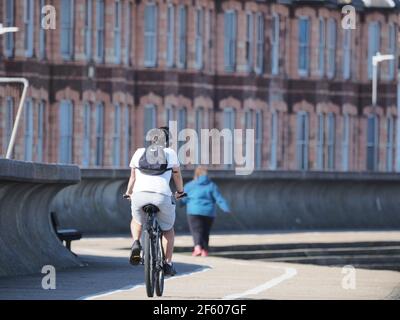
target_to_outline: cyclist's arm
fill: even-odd
[[[183,190],[183,179],[181,173],[181,171],[179,167],[175,167],[173,168],[172,169],[172,174],[175,185],[178,192],[182,192]]]
[[[135,168],[132,168],[131,171],[130,179],[129,180],[126,193],[127,195],[131,195],[133,190],[133,188],[135,181]]]

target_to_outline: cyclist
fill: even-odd
[[[163,247],[165,255],[164,270],[164,275],[175,275],[176,271],[172,263],[172,259],[174,244],[174,238],[175,206],[175,201],[184,195],[183,186],[183,182],[177,155],[173,149],[168,147],[170,135],[168,127],[160,127],[162,128],[150,130],[157,133],[152,135],[147,135],[153,145],[159,146],[164,153],[166,161],[166,166],[165,171],[160,174],[146,174],[141,165],[146,162],[147,148],[140,148],[136,150],[130,162],[131,174],[126,192],[126,195],[130,197],[131,203],[132,218],[131,223],[131,231],[133,239],[133,244],[131,250],[130,263],[134,265],[139,264],[141,248],[140,239],[142,231],[142,226],[145,222],[145,214],[142,207],[147,204],[152,204],[158,207],[160,211],[157,214],[157,220],[163,233]],[[175,193],[175,199],[172,195],[169,184],[172,176],[177,190]]]

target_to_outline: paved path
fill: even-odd
[[[163,299],[336,299],[388,299],[399,298],[400,272],[356,269],[356,289],[346,289],[342,287],[343,277],[342,268],[296,264],[230,259],[213,257],[201,258],[194,258],[186,254],[175,254],[175,260],[179,275],[168,279],[165,284],[165,291]],[[57,290],[45,290],[41,288],[42,275],[13,278],[0,278],[0,299],[147,299],[143,285],[143,266],[131,267],[127,260],[130,239],[126,237],[114,237],[112,238],[95,238],[83,239],[74,245],[74,250],[88,266],[84,267],[57,271]],[[214,246],[223,246],[239,244],[251,244],[271,242],[316,241],[357,241],[370,240],[400,241],[400,232],[393,232],[365,233],[311,233],[216,235],[211,239]],[[190,236],[177,237],[177,245],[190,246]]]

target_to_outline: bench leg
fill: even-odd
[[[66,242],[66,247],[70,252],[71,250],[71,242],[72,241],[68,240]]]

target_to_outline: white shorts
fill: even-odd
[[[174,225],[176,213],[175,212],[175,200],[173,196],[168,196],[163,194],[151,192],[136,192],[131,195],[131,211],[133,219],[140,225],[144,225],[146,221],[146,215],[143,210],[142,207],[148,204],[152,204],[158,207],[160,211],[155,215],[162,231],[167,231],[172,229]]]

